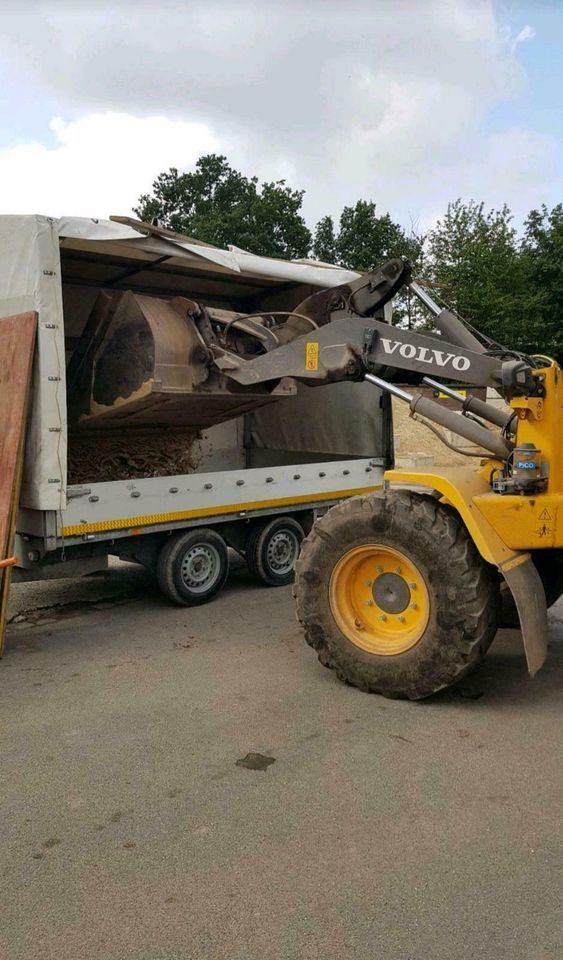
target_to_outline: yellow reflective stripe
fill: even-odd
[[[500,564],[499,567],[502,572],[507,572],[526,562],[530,559],[530,553],[523,553],[515,556],[511,559],[505,562]]]
[[[262,500],[189,510],[150,514],[125,518],[75,524],[62,527],[61,535],[65,537],[79,535],[86,533],[107,531],[147,525],[160,524],[165,522],[216,516],[272,507],[276,507],[338,499],[371,492],[381,489],[381,485],[316,493],[311,495],[288,497],[271,500]]]

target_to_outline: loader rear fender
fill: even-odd
[[[547,651],[547,607],[543,583],[530,554],[523,554],[514,565],[501,568],[501,572],[505,579],[514,599],[519,617],[529,673],[533,677],[545,662]]]
[[[484,560],[496,566],[505,580],[513,596],[518,613],[529,673],[533,677],[544,663],[547,651],[547,611],[545,593],[541,579],[529,553],[509,548],[474,503],[474,498],[491,490],[486,475],[478,469],[463,467],[444,468],[441,472],[392,470],[385,472],[386,483],[429,488],[435,491],[441,499],[457,511]]]

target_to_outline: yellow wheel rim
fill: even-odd
[[[329,586],[329,601],[332,614],[340,630],[354,645],[371,654],[383,656],[394,656],[409,650],[420,640],[427,626],[430,612],[430,599],[427,584],[418,567],[403,552],[384,544],[368,544],[355,547],[344,554],[333,569]]]

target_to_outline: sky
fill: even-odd
[[[303,211],[310,226],[327,212],[338,218],[343,207],[368,198],[407,228],[428,229],[455,198],[483,200],[488,208],[509,204],[519,226],[531,208],[563,201],[563,123],[560,100],[563,87],[563,0],[241,0],[0,0],[0,212],[99,217],[130,214],[140,194],[149,191],[156,174],[169,168],[190,169],[202,153],[223,152],[237,169],[265,180],[284,178],[292,187],[306,190]]]

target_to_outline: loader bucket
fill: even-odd
[[[199,306],[190,300],[178,297],[170,301],[129,292],[100,294],[71,359],[67,373],[69,418],[73,427],[102,429],[151,426],[186,426],[196,431],[236,416],[279,397],[293,394],[296,388],[286,381],[273,385],[259,385],[249,390],[242,388],[212,367],[209,346],[209,318],[198,322]]]

